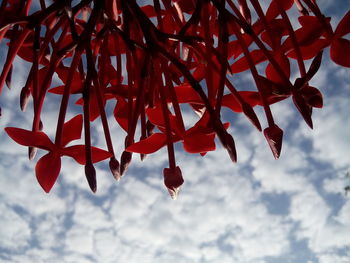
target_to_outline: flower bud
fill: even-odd
[[[164,179],[164,183],[167,188],[170,195],[172,199],[176,199],[181,186],[184,182],[180,168],[177,166],[174,168],[164,168],[163,173]]]
[[[6,80],[5,81],[8,88],[9,89],[11,89],[11,82],[12,76],[13,66],[11,65],[10,69],[6,77]]]
[[[242,103],[242,108],[243,112],[246,116],[256,128],[260,131],[262,130],[259,120],[253,109],[249,104],[245,103],[243,105]]]
[[[120,164],[120,175],[123,176],[127,170],[130,163],[132,159],[132,153],[130,152],[124,151],[122,154]]]
[[[272,152],[275,159],[278,159],[280,155],[281,151],[283,135],[283,130],[279,128],[275,123],[274,126],[269,127],[265,129],[264,130],[264,135],[270,147]]]
[[[30,90],[25,87],[23,87],[20,94],[20,107],[23,112],[25,112],[29,99],[30,94]]]
[[[35,147],[30,146],[29,148],[28,146],[28,156],[29,160],[33,160],[35,157],[37,152],[37,148]]]
[[[312,110],[311,106],[307,104],[304,98],[298,93],[294,93],[292,99],[293,97],[293,101],[296,107],[304,119],[305,121],[311,129],[313,128],[313,124],[311,116],[312,112]]]
[[[85,174],[89,185],[91,190],[95,193],[97,189],[96,176],[96,172],[94,167],[92,163],[89,163],[85,165]]]
[[[109,166],[112,173],[112,174],[117,181],[119,181],[121,176],[120,171],[120,165],[118,161],[118,160],[115,159],[115,157],[111,157],[109,162]]]

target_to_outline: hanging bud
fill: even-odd
[[[257,129],[261,132],[262,130],[259,120],[253,109],[249,104],[243,102],[242,107],[243,112],[246,116]]]
[[[239,1],[240,12],[245,19],[248,24],[251,24],[251,15],[250,10],[247,4],[246,0],[239,0],[238,3]]]
[[[30,146],[29,148],[28,146],[28,156],[29,160],[33,160],[35,157],[37,152],[37,148],[35,147]]]
[[[111,157],[109,162],[109,166],[112,173],[112,174],[117,181],[119,181],[121,177],[120,170],[120,165],[118,161],[118,160],[115,159],[115,157]]]
[[[13,66],[11,65],[10,69],[6,77],[6,80],[5,81],[8,88],[9,89],[11,89],[11,84],[12,74]]]
[[[309,14],[308,10],[304,7],[300,1],[301,0],[294,0],[295,3],[301,15],[305,15],[305,16],[309,15]]]
[[[123,176],[127,170],[130,163],[132,159],[132,153],[130,152],[124,151],[122,154],[120,164],[120,176]]]
[[[164,183],[167,188],[170,195],[172,199],[176,199],[180,189],[180,187],[184,182],[182,175],[181,169],[177,166],[174,168],[164,168],[163,173],[164,179]]]
[[[23,87],[20,94],[20,105],[21,111],[25,112],[29,99],[30,94],[30,90],[28,88],[24,87]]]
[[[219,119],[215,119],[213,122],[213,126],[220,141],[223,146],[228,152],[230,157],[233,162],[237,162],[237,155],[236,151],[235,144],[233,137],[228,133],[227,132]]]
[[[313,124],[311,116],[312,114],[312,110],[311,106],[307,104],[305,100],[300,94],[296,92],[296,93],[293,94],[293,101],[296,107],[304,119],[305,121],[311,129],[313,128]]]
[[[235,163],[237,162],[237,154],[235,146],[235,143],[232,135],[226,132],[225,137],[226,137],[225,141],[225,145],[224,146],[228,152],[231,160]]]
[[[85,173],[89,186],[93,193],[95,193],[97,189],[96,176],[96,172],[94,167],[92,163],[89,163],[85,165]]]
[[[272,152],[275,159],[278,159],[280,155],[282,146],[283,134],[283,130],[279,128],[275,123],[274,125],[265,129],[264,130],[264,135],[270,147]]]

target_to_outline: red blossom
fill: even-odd
[[[38,131],[30,131],[18,128],[10,127],[5,128],[5,130],[12,139],[18,143],[25,146],[36,147],[48,151],[48,153],[39,159],[35,168],[37,180],[45,192],[49,192],[53,186],[60,172],[61,166],[61,156],[68,156],[72,158],[80,164],[84,165],[86,163],[85,154],[85,145],[75,145],[66,147],[67,144],[74,140],[80,139],[82,127],[82,115],[78,115],[65,123],[63,131],[64,135],[61,146],[54,144],[44,132]],[[92,146],[92,162],[95,163],[103,160],[111,156],[111,154],[101,149]]]
[[[37,148],[49,151],[37,161],[36,174],[39,182],[46,192],[50,191],[60,172],[62,156],[70,156],[85,167],[85,174],[91,189],[96,192],[96,172],[93,163],[110,157],[109,166],[114,177],[119,180],[132,162],[133,153],[141,153],[141,160],[165,146],[168,150],[169,168],[164,168],[164,182],[172,197],[176,197],[183,180],[180,168],[176,163],[174,144],[181,141],[184,151],[203,155],[216,149],[216,137],[227,151],[232,161],[237,161],[235,140],[228,130],[232,117],[221,108],[229,108],[232,114],[243,114],[259,132],[263,132],[275,158],[280,156],[282,146],[283,130],[276,124],[271,104],[280,103],[290,97],[306,123],[312,128],[312,110],[323,106],[323,98],[320,90],[310,83],[321,66],[323,51],[330,46],[330,58],[341,66],[350,67],[350,42],[347,37],[350,32],[350,12],[346,13],[333,31],[329,17],[324,16],[315,0],[271,0],[265,12],[258,0],[154,0],[153,4],[141,5],[140,1],[104,0],[56,1],[46,6],[45,1],[40,1],[40,8],[33,8],[30,0],[4,2],[0,7],[0,41],[7,39],[8,50],[0,77],[0,94],[5,84],[10,88],[13,83],[14,63],[16,56],[32,64],[26,82],[20,93],[20,107],[23,112],[32,101],[34,116],[31,130],[9,127],[4,129],[16,143],[29,147],[30,158],[34,158]],[[51,141],[46,134],[44,106],[51,102],[50,108],[57,107],[58,116],[55,140]],[[122,130],[126,132],[125,138],[115,138],[126,141],[124,147],[118,150],[121,155],[117,157],[113,144],[110,122],[113,117]],[[91,125],[98,124],[100,119],[108,151],[91,146]],[[72,96],[80,107],[81,114],[65,123],[66,115],[71,109]],[[238,76],[249,71],[254,81],[249,86],[239,85]],[[289,16],[290,10],[297,10],[299,26],[295,27]],[[84,127],[84,144],[67,146],[72,141],[80,138]],[[49,93],[53,94],[62,101],[58,106],[51,100],[45,100]],[[182,116],[185,114],[197,114],[197,120],[190,122]],[[265,117],[259,117],[255,112],[256,107],[262,107]],[[310,68],[306,67],[306,60],[311,60]],[[293,84],[291,76],[297,76]],[[56,75],[61,83],[55,82]]]

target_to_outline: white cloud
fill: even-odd
[[[14,210],[2,203],[0,205],[0,210],[3,213],[0,213],[0,221],[2,226],[0,229],[0,237],[1,235],[0,243],[0,247],[11,251],[15,253],[20,251],[29,245],[31,230],[29,225],[25,218],[24,218],[14,211]]]

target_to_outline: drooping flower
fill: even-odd
[[[92,191],[96,191],[96,173],[93,163],[108,158],[111,172],[118,181],[132,163],[133,153],[140,153],[141,160],[163,147],[167,148],[170,167],[163,170],[165,184],[171,196],[176,197],[184,179],[175,159],[174,144],[180,142],[186,152],[203,155],[217,148],[216,138],[227,151],[232,161],[237,161],[235,140],[227,128],[235,123],[226,121],[228,114],[244,114],[258,132],[262,130],[275,159],[281,155],[283,131],[276,122],[271,104],[280,103],[290,97],[305,122],[312,128],[312,110],[323,106],[322,92],[310,83],[321,66],[323,50],[330,46],[330,58],[341,66],[350,67],[349,49],[350,15],[348,11],[333,31],[329,18],[323,15],[315,0],[271,0],[265,12],[258,0],[161,0],[154,0],[152,4],[143,4],[139,1],[106,0],[56,1],[46,6],[45,1],[40,1],[40,8],[32,8],[32,0],[5,1],[0,5],[0,40],[8,39],[8,51],[0,77],[0,93],[5,85],[10,88],[14,83],[13,69],[16,56],[32,64],[25,84],[20,93],[20,107],[23,112],[32,100],[34,116],[31,130],[9,127],[4,130],[18,143],[30,147],[30,159],[34,158],[37,147],[49,152],[37,161],[36,174],[39,182],[46,192],[50,191],[60,172],[62,156],[69,156],[85,166],[85,173]],[[62,100],[57,108],[59,112],[55,140],[51,141],[46,134],[43,107],[49,92]],[[119,161],[113,146],[112,134],[109,127],[112,114],[117,123],[126,133]],[[91,146],[91,123],[97,124],[100,118],[108,152]],[[82,114],[64,122],[73,96]],[[237,76],[249,71],[254,81],[249,87],[238,86]],[[191,123],[184,120],[183,113],[191,111],[199,117]],[[295,8],[299,11],[298,23],[290,22],[289,11]],[[80,138],[84,126],[84,145],[66,146],[72,141]],[[255,112],[255,107],[263,107],[267,126]],[[58,85],[54,79],[57,75],[62,83]],[[230,113],[223,111],[223,107],[230,109]],[[307,60],[313,60],[307,69]],[[297,70],[291,65],[298,64]],[[292,84],[291,76],[296,77]]]

